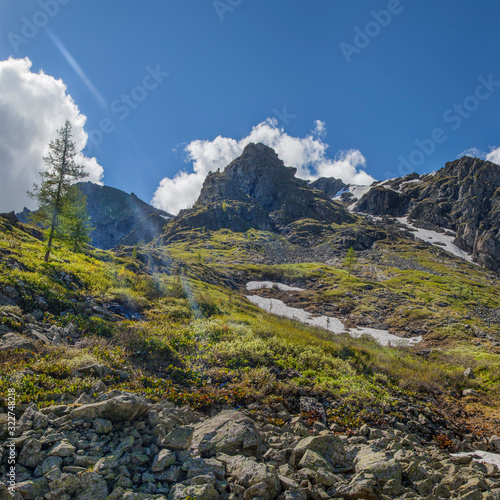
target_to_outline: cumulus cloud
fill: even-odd
[[[213,140],[196,140],[186,145],[187,161],[192,163],[192,172],[183,171],[170,178],[164,178],[157,189],[152,201],[154,206],[175,214],[181,209],[192,205],[197,199],[205,178],[210,171],[222,170],[233,160],[240,155],[247,144],[261,142],[273,148],[286,165],[297,168],[297,176],[307,180],[313,180],[322,176],[341,178],[345,183],[362,184],[370,184],[375,180],[362,169],[366,166],[366,160],[359,150],[340,151],[333,160],[327,156],[328,145],[323,141],[327,131],[324,122],[316,121],[313,130],[305,137],[292,137],[280,128],[276,119],[269,119],[253,127],[249,135],[240,140],[219,136]]]
[[[496,147],[498,148],[492,148],[492,150],[486,155],[486,159],[496,164],[500,165],[500,147]]]
[[[56,137],[56,131],[61,128],[66,120],[70,120],[73,127],[74,140],[78,153],[77,162],[84,165],[89,175],[88,180],[99,182],[103,175],[103,169],[94,158],[87,158],[81,153],[87,142],[87,135],[84,129],[86,117],[81,114],[63,82],[42,72],[36,73],[31,72],[32,63],[28,58],[20,59],[10,58],[0,62],[0,172],[1,179],[0,188],[0,211],[21,210],[25,204],[33,208],[33,202],[28,200],[25,192],[32,187],[33,183],[40,181],[39,172],[46,168],[42,159],[48,149],[48,143]]]

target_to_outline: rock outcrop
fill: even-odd
[[[445,167],[434,174],[420,176],[416,174],[378,184],[362,197],[353,210],[379,216],[384,215],[399,217],[405,216],[419,224],[432,229],[449,230],[456,232],[454,243],[461,249],[472,254],[474,261],[493,271],[500,272],[500,165],[467,156],[453,162],[447,163]]]
[[[348,186],[340,179],[322,177],[310,183],[310,187],[324,192],[328,197],[333,198],[337,196],[340,191],[341,191]]]
[[[250,144],[246,147],[241,156],[229,164],[223,172],[212,172],[206,178],[200,196],[192,209],[183,210],[166,229],[167,239],[184,227],[202,228],[213,230],[227,228],[236,231],[245,231],[251,228],[284,233],[290,230],[290,226],[298,221],[307,220],[319,224],[338,224],[355,222],[356,218],[341,206],[333,201],[323,192],[312,187],[305,181],[295,177],[296,169],[285,165],[278,157],[274,150],[262,144]]]

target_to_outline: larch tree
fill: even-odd
[[[357,256],[355,251],[353,247],[351,246],[347,252],[343,262],[344,266],[348,269],[348,277],[350,278],[353,269],[357,262]]]
[[[82,165],[78,165],[75,161],[77,153],[75,145],[72,139],[72,124],[67,120],[62,128],[57,131],[57,138],[49,143],[49,154],[42,159],[47,167],[46,171],[40,172],[42,179],[41,184],[35,184],[32,191],[28,192],[29,196],[37,200],[39,207],[37,217],[38,221],[46,226],[48,230],[48,237],[47,248],[44,259],[47,263],[49,260],[54,238],[58,232],[61,232],[64,219],[64,211],[68,209],[69,195],[72,184],[88,175]]]

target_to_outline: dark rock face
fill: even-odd
[[[16,215],[14,211],[7,213],[0,213],[0,217],[7,220],[10,224],[15,224],[19,223],[19,220]]]
[[[117,189],[86,182],[79,185],[87,199],[88,209],[92,225],[95,229],[92,234],[92,244],[98,248],[109,249],[121,243],[132,245],[142,241],[146,243],[153,240],[160,232],[168,221],[162,217],[170,217],[168,214],[149,205],[141,200],[134,194],[129,194]],[[126,242],[122,241],[126,238]]]
[[[166,230],[170,234],[180,227],[202,227],[213,230],[227,228],[236,231],[245,231],[250,228],[264,230],[282,232],[291,224],[302,219],[308,219],[322,223],[339,223],[354,222],[355,218],[341,206],[331,200],[325,193],[311,188],[306,181],[295,178],[296,169],[285,166],[272,149],[262,144],[249,144],[241,156],[229,164],[224,171],[209,174],[206,179],[199,198],[192,209],[182,211],[172,224]]]
[[[369,191],[355,206],[355,211],[365,212],[375,216],[388,215],[399,217],[404,216],[407,212],[410,200],[407,196],[392,189],[388,189],[381,186],[376,186]]]
[[[87,199],[88,211],[94,230],[91,235],[92,245],[102,249],[110,249],[119,244],[134,245],[140,242],[147,243],[151,241],[161,233],[171,216],[166,213],[151,206],[141,200],[134,194],[128,194],[118,189],[87,182],[77,184]],[[28,222],[30,211],[24,208],[24,211],[17,215],[22,222]]]
[[[390,186],[399,189],[399,193],[378,186],[371,189],[357,204],[356,210],[376,215],[407,216],[418,223],[431,227],[456,231],[455,245],[472,254],[474,261],[496,272],[500,272],[500,165],[467,156],[448,164],[434,175],[426,175],[419,178],[414,176],[391,181]]]
[[[347,186],[342,180],[333,178],[328,178],[322,177],[313,182],[309,184],[311,188],[319,190],[324,192],[328,197],[332,198],[336,196],[341,190]]]

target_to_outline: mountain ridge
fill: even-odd
[[[87,200],[87,208],[93,230],[91,234],[91,244],[97,248],[107,250],[119,245],[135,245],[141,242],[148,243],[159,235],[172,215],[164,211],[151,206],[137,197],[134,193],[128,194],[121,190],[113,187],[99,185],[91,182],[76,183]],[[21,222],[28,222],[31,211],[25,208],[21,213],[15,214]]]
[[[419,175],[415,174],[378,183],[359,199],[352,210],[376,216],[406,217],[423,228],[441,231],[448,230],[455,232],[454,244],[463,251],[471,254],[473,261],[496,272],[500,272],[500,167],[494,163],[466,156],[453,162],[448,162],[444,167],[433,174]]]

